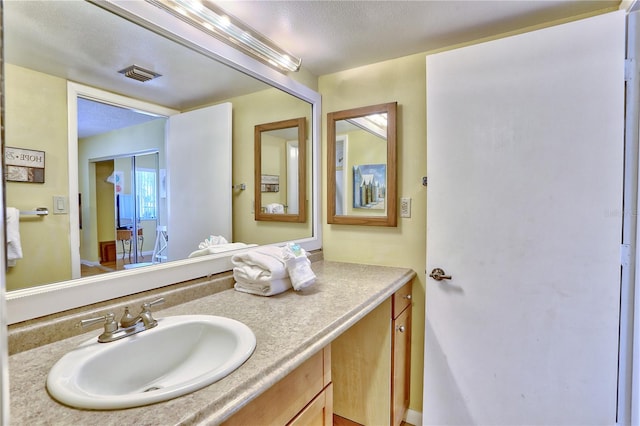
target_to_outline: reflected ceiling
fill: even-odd
[[[207,57],[103,10],[92,3],[77,1],[4,1],[5,14],[13,17],[5,23],[5,58],[7,62],[77,82],[122,94],[182,111],[267,88],[265,84],[238,72]],[[144,83],[124,77],[117,71],[134,64],[162,74],[159,78]]]

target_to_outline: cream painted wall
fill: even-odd
[[[71,203],[68,192],[67,114],[67,95],[66,80],[5,63],[5,91],[6,115],[5,146],[45,151],[45,184],[6,182],[6,205],[24,210],[32,210],[36,207],[48,207],[50,214],[44,217],[21,218],[20,229],[23,259],[17,261],[17,266],[8,269],[6,276],[7,290],[29,287],[43,283],[71,279],[71,269],[68,214],[51,215],[53,207],[53,196],[65,196]]]
[[[326,220],[326,207],[323,208],[323,247],[325,260],[407,267],[417,271],[413,293],[411,369],[411,394],[410,409],[422,412],[422,377],[423,367],[426,235],[426,189],[422,185],[421,178],[426,175],[426,85],[425,54],[419,54],[319,77],[318,87],[323,99],[323,129],[322,170],[326,170],[327,164],[326,141],[326,114],[330,112],[375,104],[398,101],[398,197],[412,197],[412,218],[398,218],[398,226],[394,228],[342,225],[327,225]],[[326,176],[323,180],[323,206],[326,206]]]
[[[262,244],[311,237],[312,229],[310,197],[311,193],[311,178],[307,179],[307,223],[295,223],[254,221],[254,129],[256,125],[302,117],[307,117],[307,175],[310,176],[311,154],[310,134],[311,118],[311,105],[277,89],[268,89],[263,91],[226,100],[233,105],[233,184],[246,183],[246,191],[234,190],[233,195],[233,240],[240,242]]]

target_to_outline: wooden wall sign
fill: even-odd
[[[8,147],[5,147],[5,177],[6,181],[37,183],[44,183],[45,175],[45,151],[40,151]]]

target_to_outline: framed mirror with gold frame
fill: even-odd
[[[397,226],[397,175],[396,132],[397,102],[387,103],[328,113],[327,118],[327,177],[327,201],[328,211],[327,220],[329,224],[339,224],[381,226],[393,227]]]

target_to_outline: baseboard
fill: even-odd
[[[409,409],[406,414],[406,420],[405,418],[406,423],[416,426],[421,426],[422,424],[422,413]]]
[[[81,258],[80,263],[86,266],[99,266],[101,265],[99,261],[96,262],[82,259]]]

